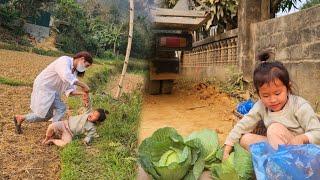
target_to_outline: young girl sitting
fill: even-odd
[[[316,114],[308,102],[301,97],[292,94],[290,77],[287,70],[281,62],[273,61],[267,61],[261,63],[254,71],[253,82],[260,99],[253,107],[236,125],[229,134],[225,142],[224,159],[228,157],[234,143],[240,142],[241,146],[248,150],[250,145],[262,141],[267,141],[276,150],[280,144],[295,145],[311,143],[316,144],[320,144],[320,122]],[[250,133],[254,130],[260,120],[262,119],[267,129],[267,135],[263,136]],[[263,58],[268,56],[259,56]]]
[[[97,122],[103,122],[106,118],[106,117],[109,113],[109,112],[103,109],[97,109],[93,111],[88,111],[80,115],[76,116],[70,116],[68,120],[61,121],[55,122],[49,125],[49,126],[46,133],[46,137],[43,141],[43,144],[48,144],[52,143],[58,146],[63,146],[71,142],[73,136],[86,133],[86,137],[84,139],[84,143],[88,145],[92,140],[93,137],[97,135],[96,132],[96,127],[95,127]],[[58,139],[54,139],[53,136],[58,136]]]

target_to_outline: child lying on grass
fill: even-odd
[[[72,139],[75,135],[86,134],[86,136],[83,141],[87,146],[92,140],[92,138],[97,136],[96,131],[96,123],[100,122],[99,123],[104,121],[109,113],[107,110],[101,109],[100,108],[92,111],[90,107],[90,110],[89,110],[82,114],[75,116],[71,116],[70,115],[69,120],[60,121],[50,124],[46,132],[46,137],[43,141],[42,143],[47,145],[52,143],[58,146],[64,146],[72,141]],[[58,139],[53,138],[58,136]]]

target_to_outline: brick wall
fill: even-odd
[[[233,74],[239,72],[239,62],[237,56],[237,39],[238,30],[234,29],[222,34],[211,36],[202,40],[193,43],[193,49],[190,51],[185,51],[182,58],[181,65],[181,73],[183,77],[201,78],[212,78],[217,79],[222,81],[225,80]]]

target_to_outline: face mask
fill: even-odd
[[[77,68],[76,68],[78,72],[84,72],[86,69],[85,65],[83,64],[85,63],[78,63]]]

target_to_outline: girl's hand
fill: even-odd
[[[86,108],[87,106],[88,108],[89,102],[89,94],[88,93],[84,93],[82,97],[83,102]]]
[[[223,161],[227,159],[229,157],[230,153],[232,150],[233,146],[227,145],[225,145],[223,156]]]
[[[298,145],[305,144],[309,143],[309,140],[307,136],[303,134],[299,135],[296,136],[287,143],[290,145]]]

